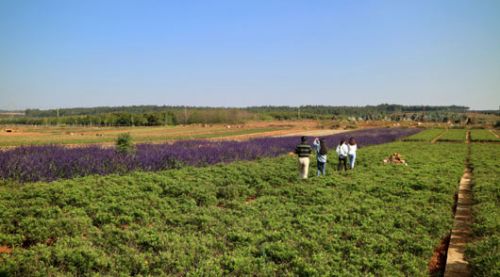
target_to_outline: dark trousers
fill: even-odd
[[[320,176],[322,173],[322,175],[326,175],[326,170],[325,172],[326,164],[327,163],[323,162],[317,161],[317,176]]]
[[[341,156],[339,157],[338,168],[337,166],[338,171],[340,171],[343,165],[345,171],[346,169],[347,171],[347,157],[343,156]]]

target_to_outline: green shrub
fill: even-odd
[[[126,154],[129,154],[135,151],[131,135],[128,133],[122,133],[117,137],[116,144],[116,148],[118,152]]]

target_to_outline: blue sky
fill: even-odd
[[[500,0],[332,1],[256,1],[153,1],[80,1],[0,0],[0,109],[10,109],[155,104],[164,105],[231,106],[320,104],[327,105],[361,105],[387,103],[444,105],[451,104],[466,105],[476,109],[497,109],[500,104]]]

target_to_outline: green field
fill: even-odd
[[[444,129],[428,129],[408,137],[403,140],[406,141],[419,141],[430,142],[442,134],[446,132],[446,130]]]
[[[19,185],[6,183],[0,186],[0,244],[11,249],[12,254],[0,254],[0,273],[17,276],[118,275],[203,275],[207,276],[236,275],[297,275],[308,276],[336,274],[342,276],[428,276],[428,264],[434,249],[451,230],[453,197],[463,170],[466,151],[466,144],[400,142],[359,149],[357,169],[341,174],[332,171],[334,164],[328,163],[328,177],[315,177],[305,181],[296,180],[296,159],[289,156],[201,168],[186,168],[153,173],[136,172],[123,176],[92,176],[56,182]],[[405,156],[408,166],[383,164],[382,160],[395,151]]]
[[[466,134],[467,130],[465,129],[448,129],[446,133],[442,136],[440,137],[438,141],[441,142],[465,142],[466,138]]]
[[[485,129],[474,129],[472,130],[471,131],[471,139],[472,141],[485,142],[500,142],[500,139],[495,136],[494,131],[492,131]]]
[[[500,276],[500,169],[498,159],[500,156],[500,146],[489,144],[472,144],[472,162],[474,166],[474,178],[473,193],[475,205],[473,206],[474,226],[473,224],[474,242],[468,248],[467,255],[472,265],[473,272],[477,276]]]

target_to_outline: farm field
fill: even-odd
[[[197,140],[178,141],[170,144],[141,144],[134,146],[127,153],[119,152],[115,148],[92,146],[73,148],[52,145],[46,146],[32,146],[20,147],[0,152],[0,178],[24,182],[31,181],[50,181],[94,174],[126,173],[133,170],[158,171],[158,170],[176,168],[187,165],[196,166],[202,166],[220,163],[226,163],[241,160],[252,160],[265,157],[274,157],[288,153],[294,149],[301,137],[280,137],[278,138],[261,138],[242,141],[219,141]],[[332,146],[341,140],[353,135],[362,146],[391,142],[415,133],[421,130],[408,128],[373,128],[354,131],[343,134],[338,134],[325,137],[326,143]]]
[[[49,183],[32,183],[21,186],[7,183],[0,187],[1,210],[0,225],[1,242],[12,254],[0,254],[0,272],[13,275],[80,275],[98,273],[107,275],[158,274],[242,275],[247,274],[278,275],[319,275],[333,272],[347,276],[357,275],[426,276],[428,263],[440,241],[449,231],[452,221],[453,194],[462,171],[466,150],[465,144],[431,144],[401,142],[361,148],[356,171],[340,174],[333,171],[333,163],[328,164],[328,178],[315,177],[302,182],[296,179],[296,159],[289,156],[198,168],[189,167],[152,173],[138,172],[125,175],[93,176]],[[408,166],[385,165],[380,162],[391,152],[400,152],[407,158]]]
[[[130,133],[133,138],[135,143],[161,143],[179,140],[202,139],[229,139],[242,140],[257,137],[277,136],[317,129],[319,123],[315,121],[301,120],[303,121],[287,121],[249,122],[244,124],[232,125],[215,124],[213,125],[199,125],[148,127],[86,127],[64,126],[24,126],[20,125],[8,126],[2,126],[0,130],[0,147],[6,148],[25,145],[36,145],[61,144],[75,146],[83,144],[95,144],[112,145],[120,133]]]
[[[466,129],[449,129],[437,140],[440,142],[465,142],[466,138]]]
[[[472,141],[481,142],[500,142],[500,140],[495,133],[494,130],[480,129],[475,129],[471,130],[471,139]]]
[[[474,221],[473,228],[474,242],[468,248],[466,254],[471,263],[474,274],[478,276],[500,276],[500,169],[498,159],[500,156],[500,148],[498,145],[486,144],[473,144],[471,151],[471,160],[474,166],[474,183],[473,190],[474,200],[473,211]]]
[[[1,60],[0,91],[0,277],[147,277],[151,276],[352,277],[500,277],[500,127],[499,60],[500,0],[472,1],[313,1],[5,1],[0,1]]]
[[[446,130],[444,129],[427,129],[414,135],[408,137],[403,140],[406,141],[415,141],[430,142],[434,139],[438,138],[438,137],[446,132]]]

